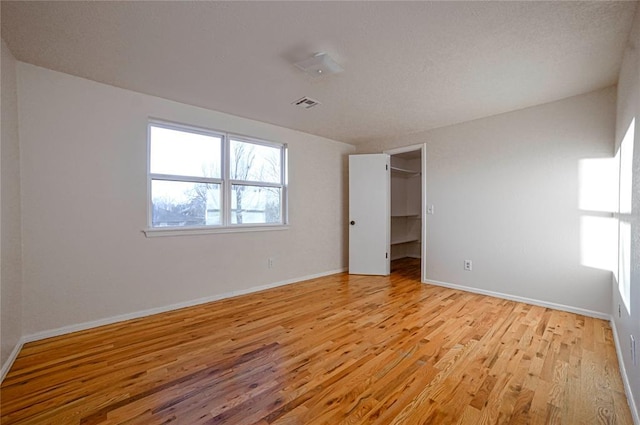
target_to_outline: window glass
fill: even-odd
[[[220,184],[200,183],[175,181],[153,180],[151,189],[152,195],[152,227],[200,226],[215,225],[221,224]]]
[[[231,139],[230,146],[231,153],[230,158],[230,178],[235,180],[276,183],[281,182],[281,149],[276,147],[262,145]]]
[[[231,224],[237,224],[260,223],[281,223],[281,189],[274,187],[267,187],[243,185],[232,185],[231,213]]]
[[[221,137],[171,129],[160,127],[150,126],[150,173],[161,174],[200,177],[221,178]]]
[[[635,140],[635,117],[629,125],[621,143],[618,153],[620,164],[619,201],[619,225],[618,278],[619,291],[624,304],[629,314],[631,314],[631,304],[630,295],[632,262],[631,261],[631,224],[633,192],[633,156]]]

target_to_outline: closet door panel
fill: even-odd
[[[390,239],[390,188],[389,155],[383,154],[369,154],[365,155],[350,155],[349,160],[349,274],[384,275],[390,274],[390,261],[389,257]]]

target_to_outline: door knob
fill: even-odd
[[[353,221],[350,221],[350,223],[351,225],[355,225],[355,221],[351,220]]]

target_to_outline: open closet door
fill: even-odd
[[[349,155],[349,274],[378,275],[390,275],[389,249],[390,245],[390,187],[389,154],[367,154],[365,155]]]

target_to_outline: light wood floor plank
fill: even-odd
[[[26,344],[0,388],[1,424],[58,424],[89,425],[124,424],[232,424],[236,425],[347,424],[411,425],[416,424],[632,424],[620,376],[610,327],[605,321],[530,305],[419,283],[419,261],[407,259],[394,262],[391,277],[334,275],[256,293]]]

